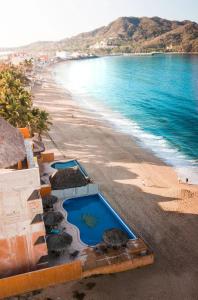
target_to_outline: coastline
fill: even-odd
[[[105,93],[99,93],[99,97],[97,99],[97,93],[95,93],[96,98],[94,100],[94,91],[92,96],[90,96],[86,88],[81,87],[81,82],[79,82],[80,88],[77,88],[78,82],[78,78],[73,78],[73,87],[69,86],[72,94],[71,96],[77,104],[85,110],[90,112],[98,120],[109,124],[117,132],[130,136],[132,140],[136,142],[141,148],[151,152],[166,164],[169,166],[173,167],[177,174],[179,180],[184,183],[187,177],[190,184],[198,184],[198,178],[196,158],[188,155],[188,149],[184,149],[184,151],[180,151],[180,145],[182,148],[182,138],[180,143],[176,138],[176,146],[173,141],[174,137],[173,135],[169,140],[166,135],[168,133],[161,128],[155,132],[144,130],[144,124],[139,124],[137,120],[135,120],[130,117],[124,117],[128,114],[124,110],[118,111],[117,106],[114,110],[114,105],[106,104],[102,99],[102,97],[106,97]],[[53,73],[57,84],[64,88],[68,88],[67,84],[64,79],[64,70],[67,69],[67,62],[63,62],[57,67],[55,66]],[[150,125],[145,121],[147,127]],[[180,132],[176,132],[175,135],[180,134]],[[99,101],[100,97],[102,101]],[[81,73],[82,69],[80,69]]]
[[[35,104],[47,110],[52,117],[53,125],[45,142],[49,150],[55,151],[56,158],[61,159],[77,158],[83,164],[91,176],[100,186],[100,190],[108,199],[112,205],[130,226],[152,246],[157,258],[156,263],[152,267],[136,271],[116,274],[117,288],[110,275],[96,280],[98,288],[97,295],[92,291],[94,299],[129,299],[126,294],[128,285],[131,285],[131,293],[136,289],[136,299],[148,299],[148,295],[153,295],[153,286],[155,286],[155,295],[157,300],[160,295],[163,286],[167,291],[166,298],[171,296],[175,299],[184,299],[191,294],[197,292],[194,286],[196,279],[197,239],[197,226],[196,216],[198,212],[198,186],[178,184],[177,176],[172,167],[168,166],[152,153],[140,147],[130,136],[114,131],[110,125],[101,120],[96,120],[91,113],[77,104],[69,93],[55,82],[52,77],[51,71],[53,67],[50,67],[43,75],[45,80],[42,86],[34,88]],[[70,293],[70,286],[75,287],[78,283],[64,284],[66,292]],[[183,285],[186,275],[189,279],[185,286]],[[104,280],[109,283],[103,290]],[[189,235],[193,243],[189,244]],[[50,288],[44,292],[50,294]],[[58,285],[54,290],[59,291]],[[175,276],[177,272],[182,276]],[[176,288],[181,285],[180,291]],[[144,289],[141,288],[144,281]],[[104,293],[106,291],[106,298]]]
[[[106,132],[116,135],[119,141],[122,137],[123,141],[126,137],[127,144],[131,142],[131,151],[135,150],[138,154],[135,158],[137,163],[143,160],[147,161],[147,160],[154,164],[166,167],[169,173],[170,180],[173,185],[178,184],[177,174],[173,167],[167,164],[153,153],[152,151],[142,146],[138,143],[137,138],[122,132],[118,131],[113,127],[111,123],[97,117],[97,112],[93,112],[89,109],[80,105],[79,101],[73,98],[72,94],[64,87],[60,84],[56,82],[54,78],[52,73],[54,66],[52,66],[45,70],[44,76],[45,80],[43,85],[44,89],[48,88],[48,84],[50,90],[53,88],[58,94],[59,98],[58,101],[53,101],[52,105],[53,109],[55,104],[60,105],[64,107],[64,111],[60,114],[65,117],[66,123],[75,123],[75,119],[79,119],[92,127],[93,126],[96,128],[102,128],[102,132],[100,134],[101,136],[103,132],[105,137]],[[49,112],[53,122],[55,118],[53,117],[57,115],[52,108],[52,111],[50,108],[51,105],[45,105],[51,103],[37,102],[37,91],[32,93],[36,94],[35,104],[41,106]],[[75,158],[80,159],[80,157],[78,156],[73,157],[72,152],[68,154],[68,158]],[[56,137],[54,137],[52,131],[51,131],[50,135],[53,141],[56,143]],[[69,108],[68,113],[66,113],[66,108]],[[56,110],[60,110],[60,108],[57,107]],[[138,160],[138,155],[140,157]],[[40,90],[40,86],[38,89]]]
[[[83,57],[68,59],[60,59],[59,61],[55,62],[56,65],[72,61],[81,60],[92,59],[104,57],[109,57],[124,56],[128,57],[145,56],[150,56],[167,55],[187,55],[198,56],[198,52],[135,52],[131,53],[119,53],[101,54],[94,54],[93,57],[86,57],[88,56]]]

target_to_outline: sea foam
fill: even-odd
[[[167,141],[161,136],[157,136],[150,133],[148,133],[141,129],[139,125],[135,122],[124,117],[117,112],[113,112],[106,108],[101,105],[96,105],[96,102],[94,103],[87,100],[82,101],[82,97],[81,100],[77,102],[80,103],[86,108],[89,109],[93,112],[95,111],[101,118],[110,123],[113,128],[119,132],[129,135],[133,138],[135,137],[138,144],[144,148],[151,150],[154,154],[168,164],[175,168],[179,178],[184,181],[187,177],[190,183],[197,184],[198,182],[198,161],[187,158],[184,154],[182,154]]]
[[[83,107],[90,112],[94,118],[108,122],[116,131],[127,135],[132,137],[142,147],[149,150],[168,165],[172,166],[176,171],[180,180],[185,181],[187,177],[190,184],[198,184],[198,161],[191,159],[184,154],[181,153],[162,136],[152,134],[145,131],[134,121],[125,117],[118,112],[110,109],[109,107],[105,106],[104,102],[100,102],[92,97],[90,98],[87,94],[77,90],[72,87],[74,86],[69,86],[68,82],[65,81],[63,74],[56,72],[55,77],[56,81],[63,86],[66,90],[71,92],[73,98],[79,105]]]

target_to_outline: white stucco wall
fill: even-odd
[[[40,199],[34,201],[34,206],[36,207],[31,207],[31,201],[27,201],[33,191],[40,188],[40,181],[38,168],[31,168],[33,169],[18,170],[3,172],[0,173],[0,239],[17,235],[23,235],[29,232],[31,222],[34,216],[39,213],[42,213],[42,204]],[[31,225],[31,230],[35,230],[32,227]]]

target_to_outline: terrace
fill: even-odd
[[[5,215],[5,224],[11,216],[12,222],[14,217],[19,222],[25,221],[27,225],[22,229],[23,225],[17,226],[13,236],[20,235],[24,228],[27,235],[29,234],[29,227],[34,235],[33,242],[34,255],[31,261],[31,268],[13,270],[13,263],[10,264],[10,273],[6,273],[0,281],[0,298],[19,294],[63,282],[86,277],[96,274],[108,274],[127,270],[152,264],[154,260],[153,252],[147,244],[133,230],[128,227],[124,221],[116,212],[100,192],[98,186],[90,177],[85,169],[77,160],[63,161],[54,161],[54,153],[44,153],[42,146],[38,152],[32,153],[32,141],[24,133],[25,159],[19,158],[13,168],[1,169],[1,173],[7,175],[1,178],[1,190],[5,180],[7,183],[6,187],[11,186],[23,190],[23,198],[18,193],[16,199],[12,203],[12,216]],[[21,201],[24,197],[23,209],[26,201],[31,207],[27,216],[20,214],[20,220],[17,219],[19,196]],[[114,242],[108,243],[103,234],[113,228],[121,231],[121,243],[117,235],[113,237]],[[69,203],[77,204],[76,211],[78,220],[78,224],[71,218],[72,208]],[[92,210],[86,210],[96,199],[97,205],[93,207],[93,211],[101,214],[92,214]],[[22,266],[23,262],[19,259],[18,264]],[[19,258],[23,256],[20,248]],[[100,211],[101,202],[104,210]],[[0,244],[0,258],[2,248]],[[9,199],[14,197],[9,194]],[[6,244],[4,240],[2,247]],[[2,256],[3,262],[6,258]]]
[[[84,197],[84,203],[92,199],[97,195],[100,202],[102,197],[106,203],[106,199],[100,194],[92,195],[68,199],[59,199],[54,206],[54,210],[62,213],[64,217],[63,221],[56,227],[60,232],[67,232],[73,239],[71,244],[66,249],[56,256],[49,253],[49,264],[52,266],[63,264],[73,261],[79,260],[81,261],[83,276],[85,277],[97,274],[113,273],[135,268],[153,263],[153,253],[146,243],[130,229],[111,207],[107,211],[107,220],[102,216],[101,222],[94,224],[94,220],[91,219],[93,216],[88,209],[87,215],[89,218],[88,220],[82,220],[82,207],[78,209],[72,207],[71,210],[74,209],[76,216],[74,216],[73,221],[68,216],[70,213],[66,202],[73,201],[81,202]],[[124,244],[117,247],[111,245],[107,245],[104,241],[102,236],[102,232],[98,233],[98,228],[102,226],[107,229],[113,226],[120,228],[127,233],[128,237]],[[77,226],[74,222],[75,217],[79,223],[79,224],[84,222],[84,228],[87,227],[85,231],[82,235],[81,230],[82,228]],[[92,242],[86,243],[82,239],[83,234],[85,234],[83,238],[86,238]],[[113,219],[109,224],[108,217]],[[85,207],[85,211],[90,204],[90,203]],[[96,218],[98,219],[98,214],[95,213]],[[89,200],[85,198],[91,198]],[[88,238],[87,238],[86,234],[87,232]]]
[[[41,257],[47,256],[47,246],[45,242],[45,227],[42,218],[43,211],[42,202],[40,194],[40,180],[38,164],[33,154],[32,147],[32,141],[30,138],[28,130],[24,129],[15,129],[0,117],[0,132],[2,143],[0,159],[0,203],[1,207],[0,216],[0,278],[9,276],[42,268],[47,265],[47,261],[41,263]],[[40,239],[42,242],[36,242]]]
[[[98,185],[94,183],[82,165],[76,160],[68,161],[56,161],[45,163],[44,172],[50,172],[47,174],[51,174],[57,170],[62,170],[65,168],[72,169],[78,167],[83,177],[88,179],[87,184],[83,186],[75,185],[71,187],[60,189],[55,189],[51,188],[50,194],[57,197],[57,201],[51,206],[51,210],[55,212],[60,212],[64,218],[60,223],[55,226],[55,232],[60,234],[65,233],[69,234],[72,238],[71,244],[67,245],[63,251],[58,251],[57,255],[49,252],[49,265],[54,266],[77,261],[81,261],[83,276],[89,276],[95,274],[102,274],[122,271],[153,263],[153,254],[150,248],[140,237],[131,230],[114,210],[105,198],[100,194]],[[103,239],[101,230],[97,240],[93,242],[98,230],[102,223],[106,223],[103,230],[116,226],[127,232],[128,236],[127,242],[123,246],[117,247],[113,247],[106,245]],[[97,206],[92,208],[92,214],[88,208],[90,204],[93,205],[95,196],[98,198],[98,202],[104,202],[107,210],[101,211],[99,217],[97,213],[99,210]],[[89,236],[93,243],[89,242],[82,238],[83,233],[86,238]],[[76,214],[72,220],[70,216],[72,209]],[[67,204],[71,202],[75,205],[70,208]],[[82,232],[82,223],[84,223],[85,233]],[[113,217],[113,223],[107,221]],[[94,218],[102,221],[97,223]],[[75,217],[78,221],[75,224]],[[81,203],[79,206],[77,203]]]

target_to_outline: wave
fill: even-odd
[[[83,107],[94,115],[94,117],[109,123],[115,130],[122,133],[132,137],[140,146],[153,152],[154,154],[168,165],[172,166],[176,171],[180,180],[185,181],[187,177],[190,183],[194,184],[198,184],[198,161],[188,157],[173,146],[162,136],[155,135],[147,132],[142,129],[138,124],[132,120],[122,116],[118,111],[114,111],[110,109],[103,104],[98,101],[94,100],[92,96],[91,98],[85,93],[80,93],[76,91],[70,90],[71,94],[75,101],[77,101],[79,105]],[[60,84],[66,89],[70,88],[59,76],[55,76],[56,81]]]

